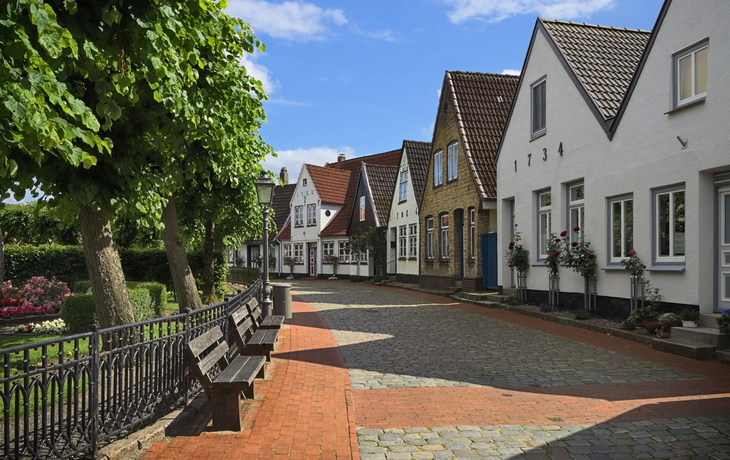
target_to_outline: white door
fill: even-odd
[[[309,246],[309,276],[312,277],[316,277],[316,246],[310,245]]]
[[[718,299],[717,312],[730,308],[730,187],[723,187],[718,189],[718,205],[719,203],[718,216],[719,225],[718,234],[718,275],[717,279],[718,289]]]

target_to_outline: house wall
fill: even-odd
[[[419,218],[421,230],[419,249],[421,253],[419,282],[421,286],[437,287],[441,289],[453,285],[453,280],[461,278],[460,254],[456,250],[456,211],[462,211],[464,215],[463,231],[465,245],[463,287],[473,290],[481,288],[481,247],[479,234],[492,231],[494,222],[492,212],[481,209],[481,201],[465,156],[464,146],[460,137],[451,94],[448,86],[444,86],[442,100],[434,132],[430,160]],[[449,260],[440,259],[439,216],[444,213],[449,213]],[[454,141],[458,141],[458,179],[447,183],[447,146]],[[468,210],[472,206],[477,212],[476,238],[473,258],[468,257]],[[434,257],[431,261],[425,257],[426,231],[425,222],[428,217],[434,217]],[[442,167],[443,181],[440,186],[433,187],[433,155],[438,150],[442,150]]]
[[[730,169],[729,140],[727,125],[729,54],[720,43],[727,43],[730,37],[721,18],[730,18],[730,2],[672,2],[622,120],[612,140],[608,139],[541,33],[536,37],[498,160],[499,246],[502,255],[509,243],[511,201],[514,200],[515,222],[530,253],[531,265],[527,277],[527,289],[547,291],[548,271],[537,259],[537,191],[550,187],[552,191],[552,231],[558,233],[568,228],[567,202],[568,184],[583,179],[585,186],[585,238],[596,252],[598,264],[597,285],[601,309],[626,311],[630,292],[629,275],[619,264],[610,262],[610,229],[609,198],[623,195],[633,195],[633,246],[648,268],[645,275],[653,287],[658,287],[666,302],[677,307],[698,305],[706,314],[715,310],[716,208],[713,173]],[[685,190],[685,263],[669,266],[656,264],[654,260],[654,189],[683,183]],[[671,113],[672,54],[710,36],[707,102]],[[546,74],[547,78],[547,134],[530,141],[530,85]],[[568,269],[560,267],[560,292],[582,293],[584,288],[582,277]],[[499,280],[504,288],[512,285],[511,274],[502,256]],[[677,139],[677,135],[689,141],[685,150]],[[547,160],[543,161],[542,149],[547,148]],[[532,153],[531,165],[526,164],[528,153]],[[563,156],[556,151],[562,141]]]
[[[417,243],[416,256],[411,258],[408,254],[408,234],[410,225],[416,224],[418,242],[420,234],[420,228],[417,201],[411,175],[409,170],[408,189],[406,201],[400,201],[400,175],[402,171],[409,169],[407,154],[405,147],[402,153],[389,216],[389,226],[387,234],[388,262],[388,274],[394,274],[397,282],[418,283],[419,267],[419,257],[420,249]],[[398,232],[401,225],[406,227],[406,257],[399,257]],[[396,244],[392,248],[392,242]]]
[[[305,276],[309,275],[308,268],[308,256],[307,252],[308,244],[317,244],[317,275],[321,267],[321,244],[319,244],[319,234],[323,219],[322,219],[324,212],[321,208],[321,203],[313,182],[307,170],[306,166],[302,166],[292,198],[290,207],[291,229],[291,237],[290,241],[292,245],[297,244],[302,244],[303,256],[302,262],[295,264],[293,270],[294,276]],[[317,208],[316,212],[317,220],[316,224],[312,225],[307,225],[307,205],[315,204]],[[295,226],[295,206],[302,206],[303,212],[303,226]],[[288,271],[289,267],[285,267],[284,272]]]

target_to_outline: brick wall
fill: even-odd
[[[419,275],[419,286],[423,288],[434,290],[446,290],[453,287],[453,277],[432,276],[424,275]]]

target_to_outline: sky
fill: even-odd
[[[243,63],[250,74],[261,81],[270,99],[263,104],[268,117],[261,131],[263,138],[278,153],[278,157],[267,158],[263,166],[277,175],[283,166],[289,171],[290,183],[295,182],[303,163],[319,165],[336,161],[338,153],[344,153],[348,159],[398,149],[404,139],[430,142],[445,70],[517,74],[522,67],[537,17],[636,29],[652,30],[664,0],[270,0],[230,0],[226,13],[244,19],[253,27],[256,37],[266,45],[266,52],[250,55]]]

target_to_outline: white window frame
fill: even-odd
[[[322,243],[323,249],[323,256],[334,255],[335,255],[334,250],[334,241],[325,241]]]
[[[674,107],[677,108],[705,98],[707,90],[707,82],[709,62],[709,40],[703,40],[703,41],[679,52],[673,56],[673,83]],[[690,94],[682,99],[682,68],[680,62],[685,60],[689,63],[690,79]],[[704,81],[698,81],[697,68],[697,62],[698,56],[704,55],[705,63],[705,70]],[[704,91],[697,91],[702,88],[697,84],[704,85]]]
[[[303,255],[303,243],[293,243],[294,256],[293,257],[295,263],[301,264],[304,262]]]
[[[398,238],[399,258],[406,258],[407,252],[407,225],[403,225],[398,227]]]
[[[476,209],[472,207],[468,208],[469,226],[469,258],[474,259],[476,258]]]
[[[449,224],[449,213],[439,214],[439,236],[440,234],[439,243],[439,254],[441,260],[449,260],[449,246],[448,248],[449,240],[448,236]]]
[[[302,227],[304,226],[303,205],[299,205],[294,207],[295,225],[295,227]]]
[[[307,226],[311,226],[316,225],[317,220],[316,217],[316,204],[308,204],[307,207]]]
[[[408,189],[408,169],[400,172],[399,196],[399,202],[403,202],[407,201]]]
[[[442,157],[442,150],[439,150],[434,153],[433,158],[433,186],[436,187],[442,185],[443,181],[443,173],[442,168],[443,170]]]
[[[350,254],[348,250],[347,249],[347,241],[345,240],[341,240],[339,241],[338,242],[338,250],[339,262],[342,263],[350,263]]]
[[[546,256],[547,245],[552,223],[551,209],[552,203],[551,189],[549,189],[536,192],[537,197],[536,234],[538,237],[536,243],[537,246],[536,251],[538,260],[544,260]]]
[[[454,141],[448,145],[447,150],[447,182],[455,181],[458,177],[458,142]]]
[[[365,206],[365,197],[364,195],[359,197],[359,219],[361,222],[366,220],[365,219],[366,215]]]
[[[425,219],[426,237],[425,242],[426,260],[434,260],[434,221],[433,217],[429,217]]]
[[[531,110],[530,114],[531,120],[531,133],[533,137],[540,135],[546,132],[546,77],[544,77],[531,85]]]
[[[290,243],[284,243],[283,246],[283,258],[290,257],[292,257],[292,244]]]
[[[621,260],[628,257],[628,253],[633,247],[634,240],[633,231],[633,195],[625,195],[608,199],[608,204],[609,222],[608,226],[609,236],[608,241],[609,255],[608,259],[610,263],[620,263]],[[618,238],[619,254],[615,252],[616,246],[614,241]],[[627,238],[629,231],[629,227],[631,231],[630,239]],[[617,206],[618,215],[613,211]],[[629,208],[631,211],[629,216],[627,211]],[[618,227],[618,235],[615,233]]]
[[[418,227],[415,223],[409,225],[408,236],[408,258],[417,258],[418,238]]]
[[[583,181],[568,184],[567,189],[567,194],[568,202],[567,207],[568,229],[571,241],[578,242],[584,238],[585,232],[584,226],[585,224],[585,186]],[[578,192],[582,190],[583,197],[578,196]],[[577,227],[581,229],[577,233],[573,230]]]
[[[678,242],[677,238],[680,234],[675,228],[675,221],[681,212],[683,221],[680,225],[684,227],[685,232],[681,233],[682,240],[686,234],[686,190],[684,184],[676,186],[653,190],[653,223],[654,231],[653,233],[654,261],[658,263],[668,262],[669,263],[685,263],[686,257],[686,241]],[[668,255],[661,255],[661,239],[660,217],[662,210],[660,202],[664,196],[668,196],[668,214],[673,217],[669,219],[668,224],[669,229],[667,237],[667,242],[669,251]],[[681,206],[676,203],[678,194],[681,194],[684,202]],[[685,252],[681,254],[677,250],[680,243]]]

